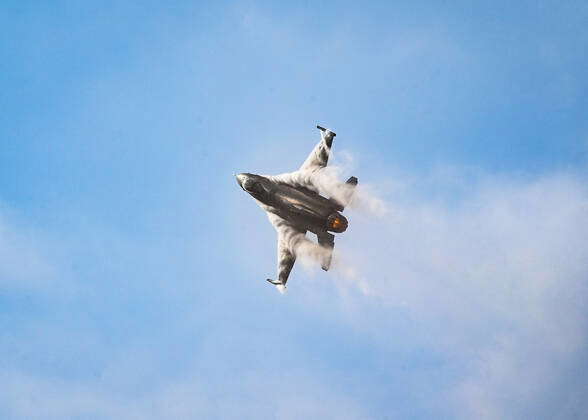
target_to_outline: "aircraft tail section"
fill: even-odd
[[[337,205],[339,211],[343,211],[346,206],[348,206],[352,199],[355,192],[355,189],[358,183],[358,179],[354,176],[351,176],[345,183],[341,185],[341,192],[334,197],[332,197],[329,199]]]

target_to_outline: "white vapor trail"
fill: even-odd
[[[421,325],[426,325],[437,350],[451,358],[464,360],[463,376],[444,393],[460,410],[459,418],[531,418],[539,414],[542,400],[557,392],[566,374],[578,361],[588,340],[588,311],[584,303],[588,297],[588,189],[578,175],[554,174],[530,181],[507,180],[488,176],[469,186],[469,193],[449,204],[414,194],[390,196],[385,200],[370,193],[370,188],[359,189],[352,206],[352,238],[339,241],[336,247],[333,269],[338,290],[346,296],[356,290],[354,308],[379,302],[384,311],[401,308]],[[341,172],[341,167],[313,175],[327,193],[331,190],[333,175]],[[365,319],[364,327],[368,330],[379,324],[375,319]],[[443,184],[437,182],[436,189],[444,189]],[[462,182],[467,176],[457,173]],[[360,321],[365,315],[355,312]],[[581,401],[580,395],[574,395],[575,401]]]

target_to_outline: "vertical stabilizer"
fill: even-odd
[[[336,194],[336,197],[332,197],[329,199],[337,205],[339,211],[343,211],[345,207],[349,205],[352,199],[355,192],[355,189],[358,183],[358,179],[354,176],[352,176],[343,184],[339,187],[343,190],[340,193]]]

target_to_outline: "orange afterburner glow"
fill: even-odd
[[[342,215],[336,212],[329,215],[324,226],[327,230],[335,232],[340,233],[344,232],[348,226],[348,222],[346,218]]]
[[[346,218],[342,215],[335,212],[330,215],[327,219],[325,226],[327,230],[339,233],[344,232],[348,226],[348,222]]]

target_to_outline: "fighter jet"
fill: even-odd
[[[317,125],[322,138],[299,169],[293,172],[274,176],[243,173],[236,175],[237,181],[243,190],[252,196],[265,211],[278,234],[277,252],[278,256],[277,273],[277,280],[266,279],[281,292],[285,291],[287,281],[296,259],[296,252],[300,245],[310,242],[306,237],[307,230],[316,234],[320,248],[320,260],[322,269],[326,271],[330,268],[335,236],[330,232],[341,233],[347,229],[348,221],[341,213],[351,200],[359,179],[353,176],[344,183],[340,183],[335,187],[336,191],[328,198],[320,196],[319,185],[321,172],[327,165],[332,144],[337,133]]]

